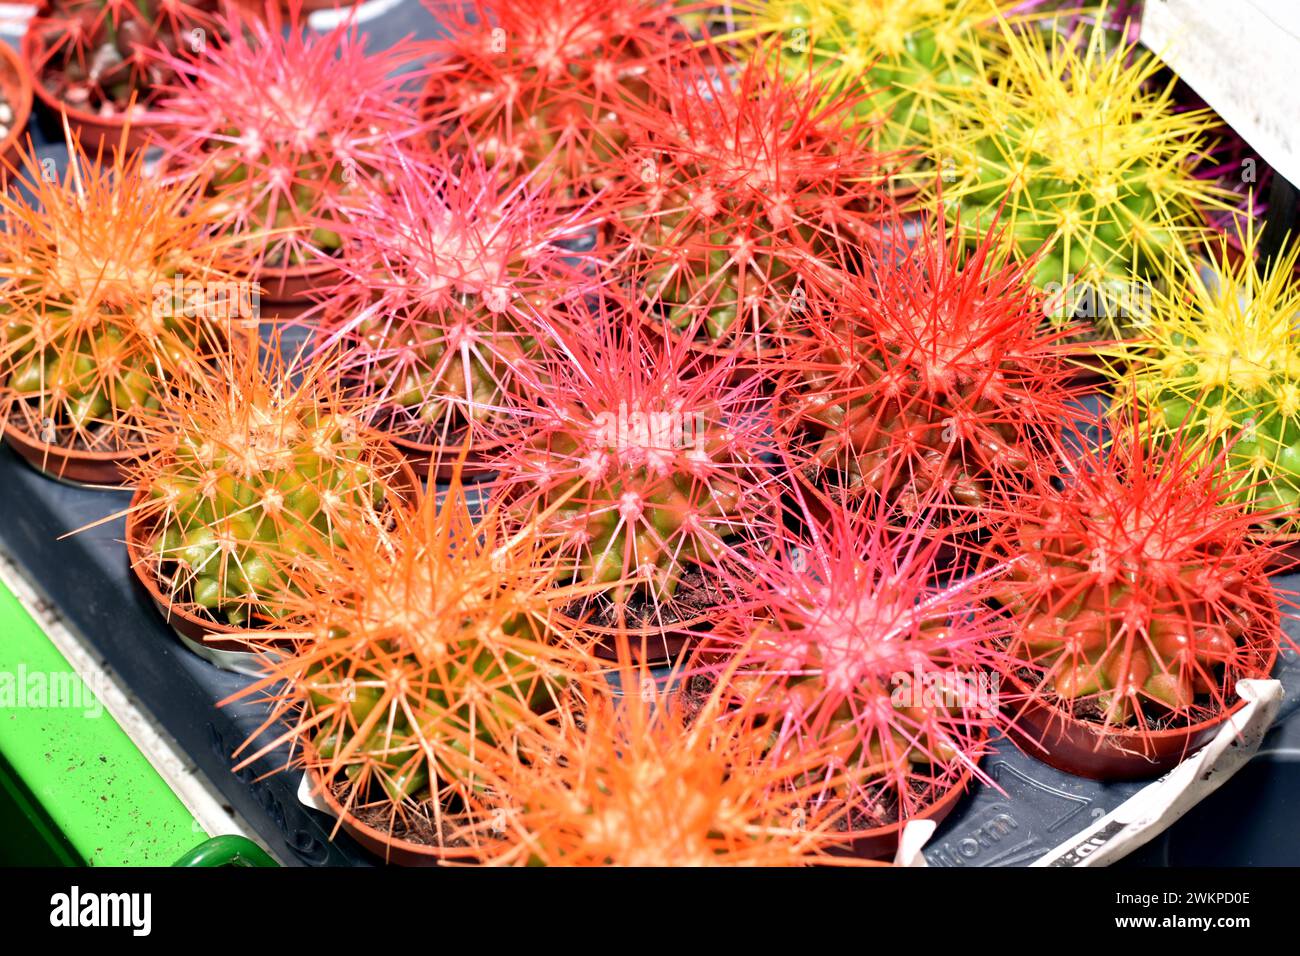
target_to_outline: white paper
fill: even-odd
[[[1253,757],[1276,716],[1283,698],[1281,681],[1248,679],[1237,682],[1237,695],[1248,703],[1225,723],[1216,736],[1204,747],[1111,812],[1031,864],[1035,867],[1091,867],[1107,865],[1136,850],[1157,836],[1224,783]]]

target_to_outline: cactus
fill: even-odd
[[[836,814],[829,809],[808,811],[814,794],[788,788],[789,777],[803,769],[796,765],[774,766],[763,758],[764,732],[746,721],[742,712],[720,715],[706,711],[693,720],[673,697],[655,688],[653,679],[626,666],[618,672],[622,684],[647,690],[615,699],[603,694],[592,701],[582,725],[551,734],[542,752],[547,756],[531,765],[517,764],[501,783],[504,797],[484,808],[497,836],[486,845],[482,858],[493,864],[565,866],[779,866],[857,862],[831,853],[839,844]]]
[[[1023,5],[1005,0],[791,0],[743,0],[732,5],[731,29],[720,38],[734,40],[751,49],[766,47],[779,51],[787,76],[800,79],[810,72],[824,79],[830,92],[871,93],[871,98],[854,97],[853,119],[873,127],[875,144],[880,149],[912,148],[926,144],[933,131],[952,124],[952,105],[974,81],[984,60],[1001,45],[998,18]]]
[[[552,627],[551,609],[575,592],[553,586],[557,566],[535,529],[510,530],[498,508],[485,510],[468,497],[457,473],[445,494],[425,496],[415,509],[397,511],[393,527],[376,534],[355,523],[341,529],[342,544],[322,566],[308,568],[294,587],[279,591],[279,615],[298,622],[299,649],[267,664],[267,676],[239,691],[231,700],[270,693],[273,701],[266,722],[237,753],[242,769],[286,742],[295,743],[295,765],[309,767],[349,813],[373,815],[395,837],[433,828],[433,842],[453,847],[477,843],[480,830],[472,810],[497,790],[502,773],[535,752],[549,725],[573,723],[587,685],[584,638]]]
[[[660,626],[700,615],[701,605],[683,603],[678,585],[691,576],[692,599],[710,599],[709,582],[716,569],[770,540],[776,529],[774,478],[760,457],[769,447],[769,421],[757,377],[746,377],[739,359],[705,360],[686,345],[651,332],[634,306],[605,299],[573,303],[572,315],[539,317],[542,377],[537,382],[521,378],[513,422],[486,431],[501,450],[488,464],[499,472],[498,487],[518,512],[526,514],[536,507],[555,509],[540,530],[571,563],[578,580],[603,585],[599,601],[590,601],[574,616],[598,618],[607,611],[616,626]]]
[[[211,378],[197,381],[172,398],[171,419],[159,421],[154,439],[155,453],[135,468],[135,482],[144,497],[134,506],[135,518],[148,536],[145,573],[156,575],[173,606],[221,624],[259,626],[286,623],[269,601],[300,566],[326,560],[349,526],[358,525],[366,535],[383,528],[414,484],[401,473],[397,452],[362,422],[364,412],[340,390],[335,367],[323,359],[303,368],[283,355],[277,335],[268,346],[250,334],[240,348],[219,358]]]
[[[170,404],[171,390],[200,375],[203,356],[226,345],[229,320],[251,306],[246,288],[214,263],[226,253],[205,235],[212,211],[193,182],[164,183],[144,172],[143,159],[118,152],[111,162],[90,159],[78,143],[71,141],[68,171],[60,178],[52,163],[25,149],[17,188],[0,195],[0,278],[5,284],[0,308],[0,378],[4,420],[28,436],[64,448],[95,452],[145,451],[151,440],[149,423]]]
[[[811,284],[803,321],[793,326],[783,356],[772,363],[778,386],[780,432],[800,473],[837,499],[852,501],[873,495],[886,495],[904,512],[915,512],[924,498],[945,511],[945,520],[975,530],[986,520],[988,508],[1021,485],[1027,463],[1068,417],[1069,347],[1042,325],[1043,299],[1028,282],[1028,267],[1007,260],[1002,234],[992,229],[968,252],[949,235],[941,216],[923,220],[914,240],[903,239],[899,221],[866,246],[864,273]]]
[[[258,268],[300,266],[339,253],[338,223],[374,183],[376,172],[404,140],[421,134],[412,95],[404,91],[405,78],[394,72],[414,62],[419,48],[405,41],[379,52],[366,52],[365,40],[350,17],[326,34],[310,33],[293,13],[283,24],[277,7],[268,7],[266,23],[233,5],[225,11],[220,27],[232,38],[219,46],[207,45],[196,53],[161,57],[177,75],[161,104],[179,130],[164,147],[163,167],[178,175],[207,175],[210,191],[221,198],[223,229],[249,249]]]
[[[979,606],[977,587],[982,578],[961,580],[965,563],[952,574],[941,562],[943,529],[931,525],[932,514],[897,526],[888,509],[869,501],[851,510],[833,506],[819,519],[801,501],[807,531],[800,537],[785,535],[775,552],[733,583],[739,595],[704,646],[698,674],[713,684],[717,695],[748,711],[750,720],[767,731],[766,760],[777,766],[797,766],[811,754],[820,759],[789,784],[819,784],[809,808],[819,813],[838,806],[846,829],[862,831],[905,821],[925,811],[969,774],[981,776],[977,766],[997,714],[997,682],[991,670],[995,644],[1007,634],[997,615]]]
[[[1205,440],[1208,449],[1233,476],[1233,499],[1257,513],[1260,521],[1293,535],[1300,530],[1300,338],[1294,319],[1300,308],[1300,284],[1294,275],[1300,252],[1293,248],[1272,261],[1259,261],[1254,223],[1248,218],[1237,237],[1242,252],[1238,256],[1228,235],[1216,237],[1213,275],[1188,254],[1170,264],[1165,272],[1167,290],[1153,297],[1150,323],[1122,354],[1133,364],[1138,398],[1148,412],[1145,426],[1167,439],[1182,432]],[[1110,374],[1121,382],[1124,372],[1116,366]]]
[[[55,100],[92,114],[109,117],[153,108],[160,89],[172,79],[175,61],[164,63],[148,51],[175,52],[220,40],[216,0],[52,0],[27,28],[40,39],[43,49],[33,67],[37,79]]]
[[[1251,516],[1233,501],[1232,479],[1207,464],[1199,440],[1184,432],[1161,444],[1141,427],[1144,413],[1129,403],[1112,418],[1085,419],[1057,453],[1058,481],[1044,482],[1012,504],[987,545],[986,555],[1008,564],[1009,574],[991,584],[990,593],[1014,621],[1014,633],[1001,667],[1027,685],[1031,693],[1074,716],[1112,728],[1134,727],[1146,730],[1193,724],[1224,712],[1242,677],[1263,677],[1281,636],[1278,608],[1265,574],[1274,549],[1252,541]],[[1115,425],[1111,439],[1099,439],[1107,425]]]
[[[535,347],[520,315],[581,291],[587,284],[558,244],[587,230],[581,210],[562,211],[542,190],[525,182],[507,184],[501,170],[484,168],[475,158],[468,158],[453,172],[445,155],[418,156],[403,151],[387,169],[388,191],[372,194],[340,229],[345,241],[342,281],[329,293],[317,336],[325,348],[345,347],[343,372],[375,410],[383,429],[425,445],[458,446],[473,423],[504,414],[504,397],[515,368],[528,360]]]
[[[536,169],[540,181],[549,181],[558,195],[583,196],[605,185],[594,176],[599,159],[615,150],[623,135],[621,114],[626,105],[644,94],[641,77],[648,66],[671,55],[688,41],[673,19],[673,4],[666,0],[479,0],[451,8],[439,7],[436,12],[447,31],[428,45],[429,77],[423,108],[440,144],[463,153],[478,152],[488,167],[503,163],[522,174]]]
[[[867,130],[847,122],[862,95],[829,97],[816,79],[782,80],[769,56],[759,54],[732,70],[720,48],[704,45],[690,55],[647,70],[644,79],[650,93],[645,104],[625,110],[626,141],[602,178],[616,183],[604,202],[612,228],[613,266],[633,281],[676,331],[694,327],[702,344],[725,349],[739,344],[751,352],[761,351],[769,332],[781,326],[801,298],[797,269],[845,260],[857,239],[868,231],[886,203],[890,160],[865,147]]]
[[[963,207],[962,223],[976,242],[993,215],[1000,213],[1022,258],[1044,248],[1034,270],[1035,283],[1058,291],[1050,317],[1061,323],[1079,314],[1094,321],[1075,330],[1083,337],[1120,338],[1143,318],[1148,286],[1161,262],[1181,246],[1192,246],[1203,238],[1207,211],[1226,207],[1226,191],[1195,174],[1214,118],[1208,110],[1175,110],[1171,83],[1156,83],[1159,60],[1130,46],[1111,47],[1104,27],[1080,24],[1074,33],[1003,28],[1006,51],[981,70],[970,95],[961,99],[954,126],[937,132],[932,146],[945,204]]]

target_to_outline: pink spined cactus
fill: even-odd
[[[487,168],[474,156],[455,163],[444,153],[398,151],[385,173],[388,189],[371,193],[339,228],[343,240],[342,279],[327,292],[317,334],[323,348],[345,347],[344,373],[375,410],[378,423],[391,433],[432,450],[456,450],[474,438],[475,425],[510,413],[506,397],[517,369],[535,360],[537,345],[527,317],[585,292],[592,284],[584,274],[584,257],[566,248],[592,230],[587,209],[558,203],[531,178],[513,179],[502,168]]]

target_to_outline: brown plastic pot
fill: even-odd
[[[54,444],[48,444],[27,434],[10,423],[5,423],[3,430],[4,440],[13,447],[16,453],[37,470],[57,480],[76,485],[120,487],[129,480],[129,465],[148,451],[144,447],[117,451],[90,451],[71,449]]]
[[[973,772],[967,767],[953,785],[927,807],[907,820],[880,827],[848,832],[849,842],[842,852],[861,858],[875,860],[887,859],[895,855],[902,832],[907,822],[914,820],[932,820],[938,825],[952,812],[971,787]]]
[[[248,632],[248,627],[237,627],[197,615],[174,603],[171,597],[163,592],[156,574],[152,571],[153,561],[148,544],[157,516],[144,517],[139,509],[148,496],[148,490],[140,487],[133,496],[126,519],[126,542],[131,572],[145,589],[160,614],[179,635],[200,646],[223,652],[250,652],[250,646],[244,641],[221,636]],[[404,500],[414,501],[422,485],[410,467],[394,450],[392,457],[399,465],[394,477],[394,489]],[[273,629],[267,628],[267,638],[259,643],[268,648],[291,648],[294,642],[275,640]]]
[[[1016,676],[1003,674],[1002,679],[1009,682],[1018,696],[1016,702],[1005,701],[1002,709],[1011,719],[1007,734],[1022,751],[1059,770],[1091,779],[1111,781],[1134,780],[1157,776],[1171,769],[1214,737],[1224,723],[1247,704],[1240,701],[1216,717],[1187,726],[1156,731],[1143,731],[1136,729],[1106,729],[1100,724],[1075,718],[1040,697]],[[1270,674],[1279,655],[1275,644],[1268,656],[1262,675]]]
[[[389,435],[389,440],[403,455],[417,476],[437,482],[448,482],[458,470],[464,479],[476,479],[495,473],[483,463],[488,452],[502,448],[500,443],[471,444],[462,465],[458,464],[461,445],[453,441],[443,448],[394,435]],[[439,461],[435,467],[431,465],[435,458]]]
[[[31,114],[33,102],[34,84],[31,71],[26,62],[6,43],[0,43],[0,87],[13,112],[13,119],[8,133],[0,143],[0,158],[11,164],[16,162],[17,150]]]
[[[46,88],[41,79],[41,66],[44,60],[46,47],[44,37],[33,27],[24,34],[21,44],[22,59],[30,73],[32,90],[38,103],[59,122],[65,114],[70,128],[89,156],[95,156],[102,147],[105,156],[121,142],[124,128],[128,126],[126,114],[98,115],[56,99]],[[132,115],[126,133],[126,147],[129,152],[147,147],[153,141],[166,138],[173,126],[166,121],[165,114],[144,110]],[[37,12],[38,19],[46,11],[43,5]]]
[[[581,631],[600,638],[591,650],[594,656],[602,660],[618,660],[618,635],[626,636],[628,649],[633,663],[661,663],[675,658],[698,637],[690,629],[706,622],[709,617],[704,614],[658,627],[616,628],[589,624],[557,611],[553,616],[560,630]]]
[[[281,267],[262,266],[253,277],[258,283],[260,316],[269,319],[291,320],[297,318],[317,304],[312,292],[331,286],[340,279],[342,273],[336,264],[329,262],[318,262],[308,265]]]
[[[312,769],[309,774],[314,794],[320,795],[345,832],[368,852],[389,864],[408,867],[431,867],[445,862],[474,863],[478,857],[472,847],[440,847],[414,843],[396,838],[358,820],[344,809],[330,787],[326,785],[318,772]]]

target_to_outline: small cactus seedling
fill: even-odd
[[[922,498],[949,512],[945,520],[976,528],[986,519],[985,509],[1021,485],[1028,461],[1068,416],[1069,350],[1058,333],[1043,328],[1043,299],[1028,281],[1028,267],[1008,260],[1000,233],[991,229],[971,251],[949,236],[941,218],[923,220],[914,240],[903,239],[899,222],[867,247],[863,275],[840,274],[832,283],[811,283],[804,321],[795,327],[774,372],[782,382],[780,428],[799,474],[842,501],[883,494],[904,513],[916,511]]]
[[[988,545],[988,555],[1009,565],[1009,573],[991,584],[990,591],[1015,624],[1004,668],[1036,698],[1047,700],[1074,717],[1091,720],[1107,729],[1130,727],[1147,730],[1190,725],[1225,712],[1240,677],[1264,677],[1281,637],[1278,606],[1264,573],[1273,551],[1251,540],[1251,516],[1234,501],[1231,479],[1205,465],[1205,452],[1183,432],[1164,445],[1139,428],[1143,413],[1130,406],[1117,414],[1115,438],[1099,439],[1105,419],[1084,423],[1070,448],[1059,452],[1060,477],[1013,502]]]
[[[581,210],[560,211],[543,191],[522,180],[509,184],[499,169],[486,169],[472,156],[453,170],[445,155],[418,157],[403,152],[387,170],[388,190],[372,194],[339,229],[345,240],[344,279],[329,294],[317,336],[326,349],[344,345],[343,372],[377,411],[377,423],[392,434],[435,448],[458,447],[476,422],[501,416],[507,408],[503,397],[516,367],[529,361],[535,345],[521,315],[578,292],[588,284],[558,244],[585,231]]]
[[[299,649],[267,664],[267,677],[244,688],[232,700],[270,692],[274,700],[266,722],[239,751],[243,768],[288,742],[294,745],[295,765],[309,767],[320,786],[331,789],[345,813],[367,821],[397,838],[426,832],[421,842],[450,848],[478,842],[473,809],[499,787],[500,776],[517,761],[528,761],[549,724],[571,724],[582,701],[587,656],[580,636],[553,628],[553,606],[572,598],[572,592],[552,587],[557,568],[545,542],[529,526],[515,531],[502,520],[502,512],[469,499],[457,473],[445,495],[427,495],[416,509],[397,512],[394,527],[377,535],[355,524],[342,529],[342,546],[280,598],[280,615],[298,622]],[[326,598],[303,596],[322,587]]]
[[[499,471],[499,489],[526,515],[534,506],[555,510],[539,529],[572,564],[579,580],[605,585],[599,599],[573,616],[612,626],[653,629],[699,617],[717,596],[710,584],[716,569],[771,541],[776,526],[774,476],[761,457],[769,447],[769,418],[756,376],[745,376],[737,358],[712,360],[648,328],[634,307],[602,297],[598,302],[575,303],[569,314],[547,321],[540,336],[543,378],[520,389],[514,424],[495,431],[502,451],[488,463]]]
[[[825,80],[829,91],[854,93],[852,119],[873,126],[876,145],[882,149],[917,147],[927,142],[933,131],[951,124],[952,104],[977,77],[980,64],[1001,42],[997,19],[1018,5],[1014,2],[986,0],[743,0],[732,5],[731,30],[721,35],[751,48],[766,46],[779,50],[786,74],[797,79],[812,72]],[[864,90],[873,94],[869,99],[855,97]]]
[[[207,175],[210,191],[222,198],[224,230],[247,246],[258,268],[303,266],[338,253],[340,242],[335,226],[370,185],[398,142],[420,133],[413,96],[404,90],[405,78],[394,72],[412,62],[418,49],[407,42],[376,52],[366,52],[364,38],[350,18],[325,34],[309,33],[294,14],[283,25],[277,7],[270,7],[267,23],[233,6],[226,10],[220,25],[231,38],[220,46],[209,45],[194,53],[160,58],[175,69],[176,78],[161,105],[179,129],[165,147],[163,166],[179,175]]]
[[[68,170],[60,176],[53,162],[24,151],[18,189],[0,195],[0,278],[5,283],[0,309],[0,380],[4,421],[31,439],[68,449],[95,453],[142,452],[151,441],[149,422],[170,404],[170,390],[201,374],[201,357],[226,345],[229,321],[253,306],[247,288],[215,265],[221,246],[205,236],[212,211],[192,182],[165,183],[144,172],[142,159],[117,153],[111,163],[90,158],[74,140]]]
[[[791,776],[812,768],[795,764],[775,765],[765,759],[766,733],[738,712],[720,715],[707,709],[693,719],[646,674],[627,667],[618,673],[624,686],[647,688],[616,699],[602,694],[588,707],[583,725],[552,734],[544,751],[548,758],[508,773],[501,789],[506,797],[489,810],[497,838],[483,852],[485,862],[508,865],[586,866],[785,866],[857,862],[848,857],[829,855],[843,839],[835,812],[817,807],[814,787],[797,790],[788,786]]]
[[[412,489],[412,481],[402,472],[396,451],[363,423],[363,412],[339,387],[336,369],[323,360],[300,369],[282,354],[277,340],[264,346],[251,334],[242,348],[223,356],[211,376],[176,394],[154,438],[155,453],[136,467],[137,498],[129,518],[147,538],[139,573],[153,575],[173,607],[204,620],[236,626],[274,624],[274,604],[266,604],[300,566],[326,560],[346,529],[355,524],[368,534],[382,528]]]
[[[834,507],[821,519],[807,513],[807,532],[800,538],[786,536],[781,547],[735,586],[741,595],[703,649],[701,676],[715,682],[716,692],[749,712],[751,719],[768,730],[766,758],[777,766],[798,766],[808,755],[820,755],[818,764],[804,773],[803,785],[820,783],[813,806],[840,807],[848,830],[862,831],[891,826],[925,812],[978,770],[988,729],[998,716],[997,682],[990,668],[995,640],[1006,633],[996,615],[979,607],[974,580],[947,573],[938,562],[942,535],[923,518],[896,528],[888,510],[871,502],[852,511]]]
[[[1167,291],[1154,295],[1150,323],[1126,351],[1136,376],[1138,398],[1149,411],[1147,426],[1166,438],[1182,432],[1205,440],[1210,453],[1235,475],[1235,500],[1261,513],[1260,520],[1293,535],[1300,530],[1300,335],[1294,320],[1300,309],[1300,284],[1294,275],[1300,252],[1293,248],[1273,261],[1259,261],[1255,228],[1249,219],[1237,239],[1243,253],[1236,255],[1227,236],[1218,236],[1213,268],[1204,268],[1187,255],[1167,266]]]
[[[611,154],[623,137],[622,110],[644,93],[641,77],[648,66],[667,57],[686,42],[685,34],[673,20],[673,4],[664,0],[479,0],[436,10],[447,32],[429,43],[430,77],[423,106],[440,142],[463,153],[478,152],[488,166],[504,163],[523,173],[534,169],[562,195],[579,196],[603,185],[593,175],[600,159]]]
[[[39,39],[38,58],[33,66],[36,77],[54,99],[93,115],[111,117],[153,107],[160,88],[171,80],[175,64],[165,64],[148,51],[176,52],[195,49],[219,39],[216,0],[51,0],[27,27]]]
[[[1156,267],[1180,246],[1195,245],[1203,238],[1207,211],[1225,205],[1225,191],[1196,175],[1213,121],[1209,110],[1175,110],[1171,82],[1157,84],[1158,59],[1127,46],[1109,47],[1104,27],[1079,25],[1084,35],[1004,28],[1006,52],[982,71],[970,95],[961,100],[955,125],[934,138],[933,155],[940,168],[944,202],[964,207],[961,222],[976,240],[995,213],[1007,223],[1019,255],[1025,257],[1044,248],[1033,272],[1036,284],[1062,291],[1051,317],[1062,322],[1081,312],[1094,321],[1076,332],[1104,338],[1123,337],[1141,314]]]
[[[867,130],[848,120],[861,96],[829,96],[815,78],[783,80],[769,55],[760,54],[733,69],[720,49],[706,44],[691,54],[646,70],[647,103],[625,110],[626,143],[608,165],[607,180],[618,184],[606,197],[615,271],[626,273],[675,331],[693,328],[701,344],[726,350],[739,344],[755,353],[802,301],[797,270],[844,261],[887,204],[888,162],[865,146]]]

